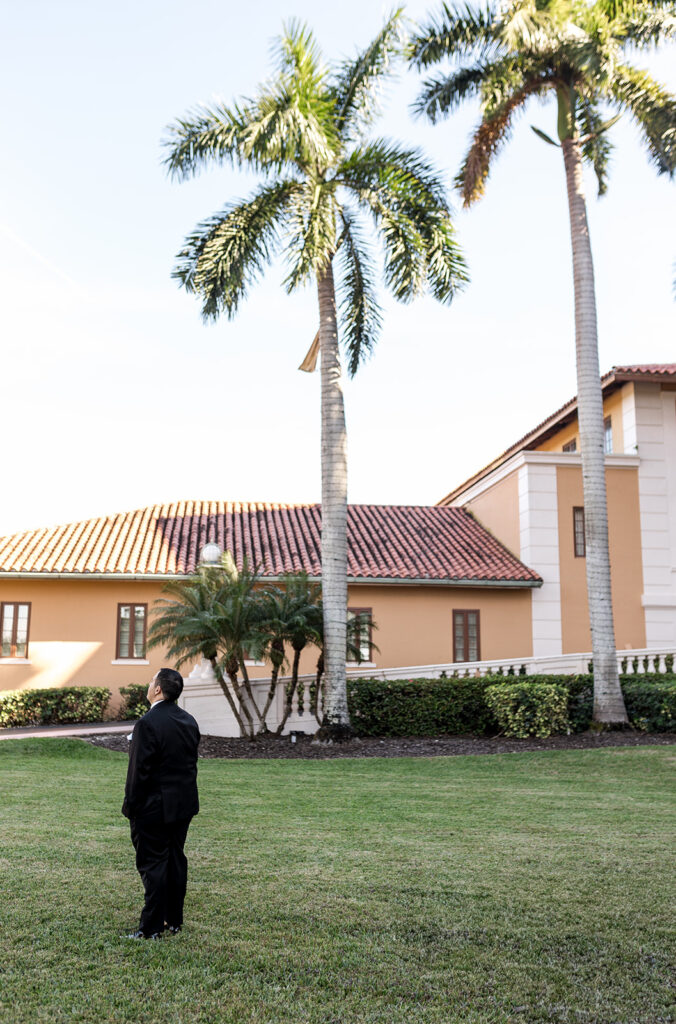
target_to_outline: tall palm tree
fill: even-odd
[[[627,718],[618,678],[612,610],[604,458],[603,409],[598,355],[595,286],[582,173],[583,161],[593,165],[600,195],[605,191],[610,144],[606,132],[623,112],[629,115],[638,127],[657,172],[672,174],[676,165],[676,99],[647,73],[630,63],[626,52],[653,46],[676,35],[676,5],[656,0],[514,0],[478,8],[443,6],[439,16],[420,29],[409,45],[411,64],[421,69],[450,58],[452,69],[425,82],[415,110],[435,123],[472,96],[481,99],[481,117],[456,180],[466,207],[481,197],[494,159],[510,136],[514,120],[531,98],[556,100],[558,143],[536,127],[537,135],[562,149],[568,195],[574,276],[577,382],[585,513],[587,586],[594,662],[594,720],[609,724],[626,724]]]
[[[347,584],[346,504],[347,500],[346,434],[338,336],[339,320],[349,373],[354,374],[377,341],[382,315],[376,296],[373,248],[365,217],[371,221],[383,248],[385,281],[396,298],[406,303],[427,290],[447,304],[466,279],[465,266],[456,243],[444,187],[439,177],[418,152],[368,135],[377,112],[376,94],[400,46],[401,12],[394,13],[374,41],[354,59],[327,67],[310,30],[292,22],[278,40],[275,76],[260,87],[256,95],[229,106],[219,103],[198,109],[169,127],[167,166],[176,179],[189,178],[210,163],[226,163],[262,174],[263,182],[249,199],[233,203],[203,223],[188,237],[174,273],[183,287],[201,297],[203,318],[233,317],[252,283],[276,254],[283,251],[289,269],[285,283],[289,292],[312,281],[317,287],[321,368],[322,444],[322,579],[327,677],[324,737],[336,739],[349,734],[345,671]]]

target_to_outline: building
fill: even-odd
[[[273,581],[288,572],[303,570],[319,579],[321,514],[319,505],[234,504],[222,502],[184,502],[2,538],[0,542],[0,690],[65,685],[105,685],[112,689],[148,679],[163,663],[162,651],[147,651],[146,634],[149,617],[166,581],[184,578],[194,571],[205,543],[216,542],[222,550],[230,550],[238,563],[258,564],[265,579]],[[355,505],[348,508],[349,611],[373,619],[378,632],[362,637],[363,669],[520,656],[530,651],[530,594],[542,580],[460,508]],[[300,672],[314,672],[316,654],[306,653]],[[265,664],[251,664],[249,671],[254,678],[268,674]]]
[[[676,648],[676,364],[616,366],[601,379],[603,388],[610,552],[614,617],[617,648]],[[547,657],[591,650],[585,577],[584,515],[577,404],[574,398],[479,472],[446,495],[439,504],[467,510],[543,579],[543,586],[532,592],[532,648],[534,657]]]
[[[586,597],[583,500],[576,401],[572,400],[433,507],[353,505],[348,508],[349,612],[374,621],[378,631],[362,635],[362,672],[499,660],[550,659],[591,650]],[[238,504],[200,500],[163,506],[0,538],[0,690],[65,685],[106,685],[115,693],[120,686],[146,681],[163,664],[163,652],[146,650],[148,619],[166,581],[186,578],[195,568],[208,541],[261,568],[263,578],[274,582],[287,572],[303,570],[319,580],[321,508],[317,505]],[[676,364],[614,367],[603,379],[609,526],[617,649],[676,651]],[[306,652],[300,673],[314,672],[314,655]],[[250,664],[251,677],[267,676],[266,664]]]

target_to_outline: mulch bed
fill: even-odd
[[[313,759],[376,757],[421,757],[478,754],[499,754],[527,751],[628,747],[676,744],[676,734],[657,733],[647,734],[628,730],[616,732],[592,732],[541,739],[514,740],[501,737],[483,737],[449,736],[435,738],[415,737],[356,738],[344,744],[326,744],[315,741],[310,737],[298,735],[295,743],[288,737],[260,737],[253,742],[246,739],[202,736],[199,753],[202,758],[268,759],[288,758]],[[127,752],[128,746],[126,734],[85,735],[80,738],[100,747]]]

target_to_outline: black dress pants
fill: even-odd
[[[131,837],[136,853],[136,866],[144,885],[145,901],[138,928],[147,936],[162,932],[166,922],[168,926],[180,927],[183,922],[183,910],[187,881],[187,861],[183,850],[191,818],[165,823],[154,816],[134,818],[130,821]]]

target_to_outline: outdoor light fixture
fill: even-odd
[[[219,565],[221,560],[222,551],[218,544],[214,542],[209,542],[203,546],[200,556],[200,564],[205,565]]]

